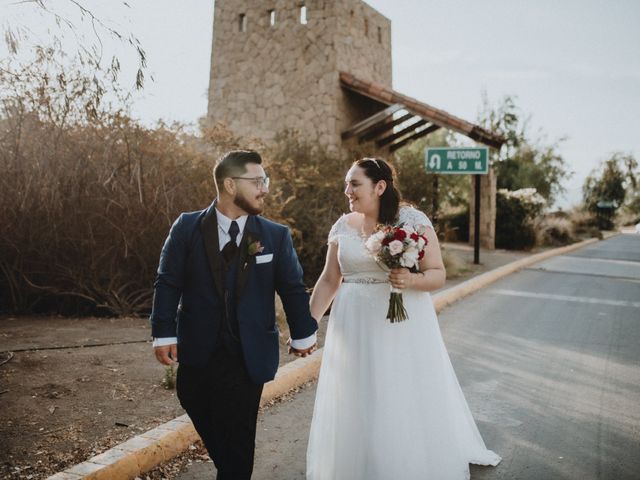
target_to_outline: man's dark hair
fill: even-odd
[[[241,176],[247,171],[246,167],[247,163],[262,164],[262,158],[257,152],[249,150],[234,150],[226,153],[219,159],[215,166],[213,171],[216,184],[219,192],[223,190],[223,183],[225,178]]]

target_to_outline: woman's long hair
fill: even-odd
[[[380,199],[380,205],[378,217],[378,223],[392,225],[396,220],[401,199],[401,195],[399,191],[395,186],[395,172],[392,166],[385,161],[379,158],[367,158],[356,160],[354,164],[362,169],[367,177],[375,184],[383,179],[386,183],[386,188]]]

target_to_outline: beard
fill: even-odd
[[[255,207],[251,205],[244,195],[238,193],[234,199],[233,198],[233,203],[239,208],[246,212],[247,214],[252,215],[258,215],[262,213],[264,207]]]

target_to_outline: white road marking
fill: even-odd
[[[489,290],[489,293],[511,296],[545,299],[565,301],[594,304],[640,308],[640,302],[622,301],[588,297],[582,297],[562,295],[547,294],[530,292],[501,289]]]
[[[590,263],[597,262],[612,264],[632,266],[636,267],[640,267],[640,262],[624,260],[612,259],[594,258],[585,256],[575,255],[564,255],[556,258],[578,259],[586,261]]]

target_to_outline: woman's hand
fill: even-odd
[[[413,285],[413,279],[414,275],[408,269],[403,267],[404,268],[395,268],[390,270],[389,276],[389,280],[391,284],[394,288],[400,289],[411,288]]]

